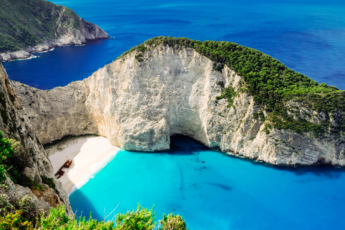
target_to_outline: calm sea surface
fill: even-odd
[[[174,138],[175,146],[171,152],[155,154],[136,153],[121,151],[112,161],[84,186],[69,196],[74,210],[85,214],[92,210],[95,217],[101,220],[117,206],[115,213],[135,208],[138,202],[146,207],[154,206],[159,218],[162,212],[173,212],[183,215],[190,230],[215,229],[249,230],[254,229],[266,230],[275,229],[332,230],[345,229],[345,171],[338,169],[320,168],[284,169],[269,167],[243,160],[229,157],[205,148],[187,138]],[[261,1],[150,1],[86,0],[52,1],[72,8],[83,18],[99,25],[115,38],[90,42],[86,46],[58,48],[51,52],[37,54],[39,58],[23,61],[4,63],[10,78],[41,89],[50,89],[57,86],[65,86],[70,82],[86,78],[99,68],[109,63],[126,50],[152,37],[164,35],[187,37],[199,40],[220,40],[231,41],[260,50],[280,60],[289,67],[310,77],[319,82],[325,82],[345,90],[345,5],[335,1]]]
[[[187,1],[169,1],[147,0],[143,1],[127,0],[52,0],[57,4],[62,4],[73,9],[83,18],[97,24],[109,33],[114,39],[90,42],[87,46],[58,48],[51,52],[38,54],[39,58],[31,60],[5,63],[10,78],[41,89],[50,89],[57,86],[64,86],[72,81],[81,80],[89,76],[95,71],[114,60],[122,53],[152,37],[159,36],[167,36],[186,37],[198,40],[220,40],[231,41],[257,49],[278,59],[289,67],[310,77],[319,82],[325,82],[345,90],[345,4],[344,0],[308,0],[265,0]]]

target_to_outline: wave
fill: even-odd
[[[199,4],[165,4],[156,6],[158,8],[164,8],[177,7],[196,6],[201,5]]]
[[[55,48],[51,48],[51,49],[39,52],[35,52],[38,53],[44,53],[49,52],[55,50]]]
[[[26,58],[21,58],[13,60],[14,61],[28,60],[36,58],[39,58],[39,56],[31,55],[30,57]]]

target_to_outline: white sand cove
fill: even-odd
[[[68,194],[71,194],[74,190],[79,188],[85,184],[92,175],[102,168],[112,159],[116,156],[117,152],[122,149],[112,145],[106,138],[99,136],[84,136],[86,137],[73,138],[56,144],[52,147],[46,150],[48,154],[54,170],[55,174],[59,169],[69,158],[72,162],[70,169],[64,168],[65,174],[59,179],[62,183],[64,188]]]

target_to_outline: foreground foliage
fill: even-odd
[[[0,217],[0,229],[7,230],[13,230],[17,229],[24,230],[40,229],[49,230],[103,230],[154,230],[156,223],[154,222],[155,216],[152,209],[149,210],[142,208],[138,205],[137,209],[125,214],[117,214],[115,222],[109,221],[99,221],[92,218],[92,214],[91,212],[90,217],[87,221],[85,217],[79,217],[78,220],[72,218],[66,214],[64,206],[61,206],[50,210],[48,215],[43,215],[36,221],[35,225],[31,222],[25,219],[22,215],[22,211],[16,211],[15,213],[11,213],[4,217]],[[160,223],[157,229],[166,230],[186,230],[186,224],[181,216],[170,214],[166,216],[163,213],[163,220],[159,221]]]
[[[7,230],[17,230],[33,229],[33,227],[32,223],[26,220],[23,220],[22,215],[22,211],[16,211],[15,213],[11,213],[4,217],[1,217],[0,220],[0,229]]]
[[[257,105],[261,107],[262,111],[266,111],[270,115],[265,118],[271,122],[273,127],[280,129],[289,129],[299,133],[308,132],[312,132],[317,135],[329,132],[338,133],[345,132],[345,118],[338,122],[340,124],[332,128],[329,121],[333,114],[345,112],[345,92],[333,86],[329,86],[324,83],[320,84],[308,77],[292,70],[287,67],[279,61],[257,50],[239,45],[235,43],[222,41],[218,42],[214,41],[206,41],[202,42],[185,38],[159,37],[155,37],[132,49],[122,54],[119,58],[126,56],[130,52],[137,51],[136,57],[139,62],[143,62],[142,53],[159,45],[174,47],[178,49],[185,47],[192,48],[203,56],[207,57],[214,62],[213,69],[222,72],[225,65],[242,77],[244,81],[241,90],[246,92],[253,97]],[[326,121],[320,124],[313,123],[305,119],[301,114],[297,114],[297,120],[292,116],[286,103],[292,99],[297,102],[302,102],[306,108],[325,114]],[[231,107],[235,93],[231,87],[222,89],[222,95],[216,99],[226,98],[229,102],[229,107]]]
[[[153,208],[149,210],[145,209],[143,209],[138,205],[136,211],[129,212],[129,211],[125,214],[118,214],[116,218],[116,224],[117,228],[115,228],[120,230],[132,229],[136,229],[145,230],[154,229],[155,225],[154,220],[155,213],[153,213]]]
[[[27,152],[21,147],[21,143],[15,140],[4,137],[3,133],[4,132],[0,131],[0,183],[6,179],[5,175],[9,176],[10,179],[15,183],[38,190],[42,190],[42,186],[28,177],[22,174],[21,171],[23,171],[25,167],[29,166],[28,158],[29,156]],[[45,178],[47,182],[49,180]]]
[[[182,217],[178,215],[171,214],[167,215],[163,214],[163,218],[160,222],[161,226],[162,225],[161,229],[164,230],[176,229],[181,230],[186,230],[186,224]]]

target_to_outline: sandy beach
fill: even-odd
[[[106,138],[98,136],[85,136],[87,137],[72,138],[57,144],[47,150],[49,158],[56,173],[62,165],[69,159],[73,161],[70,169],[64,168],[65,174],[59,179],[62,183],[67,193],[71,194],[74,190],[79,188],[87,182],[92,175],[105,166],[109,161],[115,157],[120,148],[112,145],[110,143]]]

